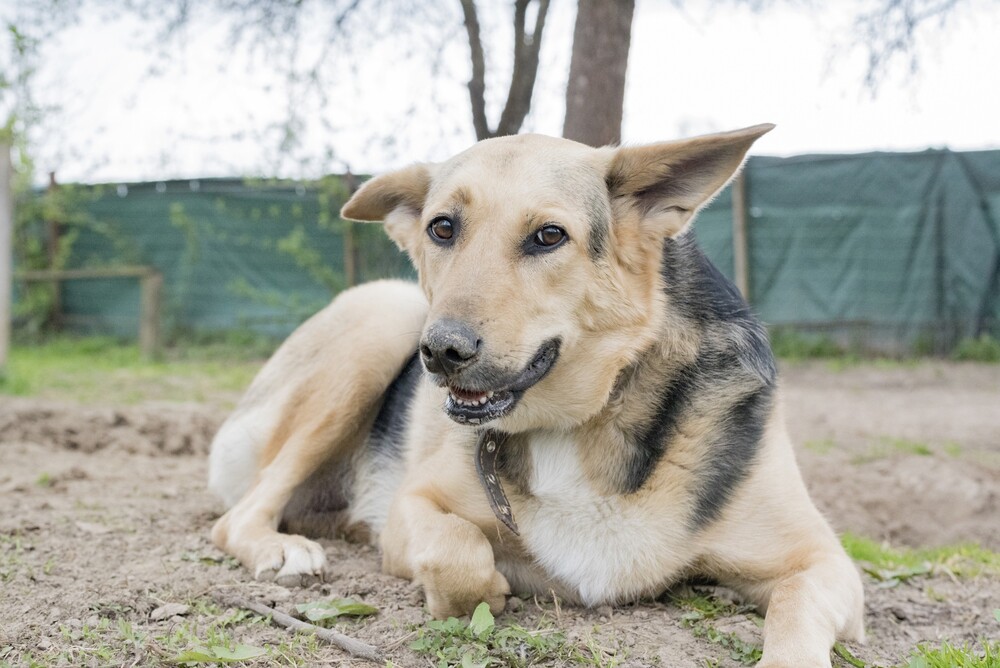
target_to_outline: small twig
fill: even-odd
[[[294,618],[264,604],[236,597],[231,597],[221,594],[213,594],[213,598],[221,604],[228,606],[246,609],[265,617],[269,617],[274,624],[288,629],[294,632],[312,634],[323,641],[336,646],[356,657],[381,664],[383,659],[379,650],[372,646],[333,630],[320,627]]]

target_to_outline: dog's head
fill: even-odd
[[[424,365],[438,384],[449,389],[444,409],[455,421],[476,424],[497,420],[498,427],[513,432],[544,426],[572,426],[596,414],[606,402],[620,370],[651,342],[662,324],[664,300],[669,298],[660,270],[664,240],[684,232],[697,211],[735,174],[752,142],[774,126],[762,125],[742,130],[640,147],[594,149],[571,141],[535,135],[523,135],[484,140],[444,163],[416,165],[369,180],[343,207],[342,217],[364,221],[384,220],[388,235],[411,257],[431,306],[419,348]]]

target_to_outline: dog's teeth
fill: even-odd
[[[492,399],[494,395],[494,393],[493,391],[489,391],[486,398],[488,399]]]

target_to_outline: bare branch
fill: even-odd
[[[520,129],[529,111],[539,62],[539,55],[545,22],[550,0],[540,0],[533,32],[529,35],[525,32],[526,10],[531,0],[517,0],[515,7],[515,37],[514,64],[508,97],[495,133],[497,136],[516,134]]]
[[[881,0],[875,8],[858,16],[854,23],[854,45],[863,47],[867,52],[867,64],[864,80],[866,87],[875,93],[881,83],[886,77],[892,64],[902,58],[908,58],[908,69],[912,73],[920,69],[917,42],[919,29],[934,19],[943,27],[956,8],[967,0]]]
[[[468,85],[473,118],[474,129],[478,140],[486,139],[492,136],[486,115],[485,100],[485,56],[480,33],[480,26],[475,6],[474,0],[461,0],[464,17],[464,21],[467,31],[471,54],[472,76]]]
[[[372,662],[381,663],[383,658],[379,650],[372,646],[331,629],[327,629],[305,622],[298,620],[282,612],[257,602],[218,593],[213,595],[218,602],[224,605],[246,609],[265,617],[270,617],[272,622],[277,625],[298,633],[306,633],[315,635],[318,639],[341,648],[353,656]]]

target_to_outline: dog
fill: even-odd
[[[550,593],[584,606],[619,604],[658,595],[672,584],[698,575],[728,586],[765,612],[762,667],[828,667],[835,639],[863,640],[863,591],[858,571],[807,494],[783,422],[780,385],[766,334],[738,292],[699,250],[689,229],[696,214],[738,171],[751,144],[773,125],[644,146],[594,148],[562,139],[527,134],[485,140],[441,164],[419,164],[370,179],[343,205],[342,218],[383,222],[386,231],[417,268],[418,284],[382,280],[346,290],[293,333],[269,360],[214,440],[210,457],[210,487],[229,507],[211,531],[215,544],[241,561],[257,578],[305,585],[323,573],[325,550],[307,536],[345,534],[380,545],[384,571],[421,584],[429,611],[436,618],[469,614],[483,600],[498,614],[510,592]]]

